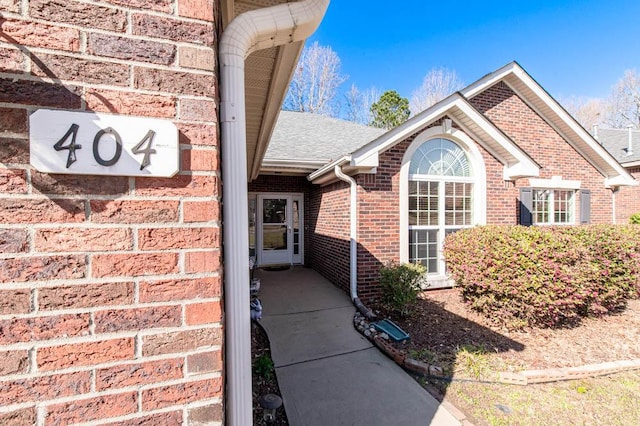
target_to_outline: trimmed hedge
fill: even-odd
[[[591,225],[572,227],[485,226],[462,230],[448,236],[445,241],[444,252],[450,275],[461,288],[464,300],[475,310],[482,313],[495,323],[509,328],[538,327],[553,327],[577,324],[584,316],[598,316],[622,309],[626,306],[627,300],[640,294],[638,279],[640,275],[640,228],[632,226]]]

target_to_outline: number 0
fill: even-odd
[[[120,135],[113,128],[109,127],[107,129],[101,130],[97,133],[94,139],[93,144],[93,154],[95,159],[100,165],[105,166],[111,166],[117,163],[121,155],[122,151],[122,141]],[[112,158],[108,160],[104,160],[100,155],[99,150],[99,145],[101,138],[106,134],[111,134],[115,139],[115,152]]]

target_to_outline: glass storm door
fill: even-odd
[[[258,212],[259,226],[258,233],[259,261],[260,265],[279,264],[291,264],[302,263],[302,238],[301,231],[302,215],[301,196],[287,195],[259,195],[258,200]]]

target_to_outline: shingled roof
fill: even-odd
[[[600,128],[597,132],[596,140],[601,143],[604,148],[619,162],[624,166],[629,163],[640,162],[640,130],[631,130],[632,144],[632,151],[628,152],[629,140],[629,129],[604,129]]]

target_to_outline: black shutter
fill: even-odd
[[[580,224],[586,224],[590,223],[590,219],[591,211],[590,207],[591,203],[591,191],[587,189],[582,189],[584,190],[580,190]]]
[[[532,221],[532,188],[526,187],[524,188],[520,188],[520,200],[519,204],[520,210],[520,224],[524,226],[531,226],[533,222]]]

